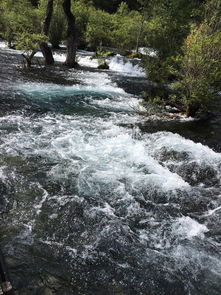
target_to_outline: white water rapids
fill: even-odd
[[[77,72],[70,70],[66,78],[69,82],[74,77],[78,83],[67,86],[55,84],[48,82],[22,81],[9,85],[16,96],[24,97],[26,102],[39,111],[31,113],[19,111],[0,116],[0,178],[3,198],[10,208],[6,221],[12,229],[12,238],[7,239],[6,246],[11,256],[20,255],[24,261],[29,254],[27,249],[43,248],[41,255],[47,260],[50,255],[55,259],[62,257],[67,265],[72,278],[72,284],[87,282],[87,287],[93,281],[122,286],[127,294],[197,294],[218,295],[221,288],[220,234],[221,198],[220,191],[221,155],[204,145],[192,141],[172,132],[141,133],[138,127],[131,128],[132,124],[146,120],[134,111],[139,104],[140,98],[130,94],[118,86],[107,72],[97,72],[82,70]],[[139,70],[127,64],[125,74],[136,75]],[[115,72],[123,66],[112,59],[112,68]],[[81,61],[89,66],[87,57],[82,56]]]

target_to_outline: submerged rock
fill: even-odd
[[[104,63],[98,66],[97,68],[100,69],[109,69],[109,65],[105,62]]]

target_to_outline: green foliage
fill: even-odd
[[[105,51],[107,52],[104,52],[105,57],[112,57],[116,55],[114,52],[110,51]]]
[[[166,1],[162,0],[151,0],[151,8],[149,5],[149,15],[148,26],[145,39],[147,46],[148,46],[157,50],[160,57],[166,58],[169,56],[175,55],[180,52],[180,49],[183,43],[183,41],[188,34],[190,29],[190,25],[194,20],[199,18],[201,13],[200,6],[200,1],[196,0],[170,0]]]
[[[29,1],[25,0],[16,1],[8,0],[2,0],[0,4],[0,8],[3,12],[2,17],[3,37],[8,41],[9,47],[16,43],[17,36],[25,32],[31,33],[38,33],[40,26],[39,11],[33,7]]]
[[[184,105],[188,113],[193,114],[200,109],[206,108],[208,102],[215,96],[221,85],[221,64],[220,60],[221,52],[221,0],[215,0],[139,0],[135,1],[129,0],[122,1],[118,0],[75,0],[72,9],[76,19],[79,43],[84,46],[90,46],[98,49],[96,55],[99,65],[104,65],[107,57],[114,54],[112,52],[104,53],[102,47],[116,47],[122,52],[128,53],[140,46],[152,48],[157,54],[143,56],[137,53],[130,55],[131,58],[136,57],[142,58],[149,80],[156,82],[158,87],[151,89],[147,95],[151,103],[158,104],[161,99],[168,99],[168,94],[163,85],[172,83],[174,93],[169,99]],[[3,37],[8,41],[9,45],[24,50],[29,58],[29,51],[35,51],[39,43],[49,41],[46,37],[41,35],[41,24],[44,18],[47,0],[21,0],[17,1],[11,0],[0,0],[0,27]],[[62,7],[62,0],[54,0],[54,12],[51,25],[49,39],[54,47],[58,47],[64,36],[66,29],[66,23]],[[132,11],[131,8],[138,8]]]
[[[27,32],[24,32],[16,36],[16,48],[20,50],[23,50],[27,52],[29,51],[33,51],[37,49],[39,45],[39,43],[46,42],[48,41],[48,38],[45,36],[41,34],[35,34],[31,33],[31,34]]]
[[[179,75],[180,67],[180,60],[179,56],[182,50],[182,46],[185,39],[190,32],[192,23],[199,21],[202,16],[202,8],[199,1],[187,0],[170,0],[166,1],[162,0],[152,0],[150,1],[140,0],[149,12],[144,31],[144,42],[146,46],[155,50],[157,54],[154,56],[146,56],[144,59],[144,66],[146,70],[148,78],[156,83],[167,84],[174,80],[176,80]]]
[[[116,12],[117,15],[123,16],[127,16],[129,14],[129,10],[128,6],[126,2],[121,2]]]
[[[166,84],[171,82],[176,79],[179,74],[180,66],[180,56],[170,56],[166,58],[161,57],[157,56],[145,56],[143,62],[144,65],[146,69],[148,79],[157,83],[162,84]]]
[[[17,34],[16,41],[16,48],[24,51],[22,55],[24,59],[24,67],[27,68],[31,67],[32,60],[36,52],[39,45],[39,43],[46,42],[48,41],[48,38],[45,36],[41,34],[36,34],[25,32],[18,35]]]
[[[143,56],[143,54],[139,52],[134,52],[130,53],[127,57],[133,59],[133,58],[137,58],[141,59]]]
[[[103,65],[106,64],[106,60],[107,56],[105,52],[103,50],[102,46],[99,46],[96,51],[94,55],[91,57],[97,59],[99,67],[98,65],[98,68]]]
[[[53,15],[50,27],[49,37],[49,41],[51,42],[53,48],[59,48],[59,46],[61,42],[65,37],[66,27],[65,17],[62,9],[60,1],[56,1],[54,5]]]
[[[215,12],[220,11],[221,5],[218,0],[213,0],[209,3],[217,3],[217,6],[211,17],[207,17],[201,25],[193,27],[190,34],[185,41],[183,48],[183,53],[181,67],[181,77],[179,81],[173,85],[174,88],[178,94],[177,96],[180,98],[187,108],[187,112],[191,115],[194,115],[199,109],[206,109],[210,100],[216,96],[218,91],[220,91],[221,79],[221,31],[220,14]],[[211,15],[210,11],[207,11],[208,15]]]
[[[131,50],[135,48],[137,43],[137,39],[140,31],[140,28],[142,24],[142,15],[137,11],[130,11],[130,12],[126,14],[125,9],[121,9],[122,7],[121,5],[118,10],[114,17],[115,23],[114,29],[112,35],[113,33],[113,37],[115,45],[115,46],[121,49],[124,49]],[[145,44],[140,44],[143,45]]]
[[[79,40],[80,44],[87,44],[91,47],[96,47],[101,44],[103,46],[116,47],[122,50],[130,50],[136,48],[137,39],[140,29],[142,21],[142,16],[140,12],[136,11],[130,11],[127,4],[123,1],[119,6],[117,11],[115,14],[111,14],[105,11],[95,8],[90,1],[82,0],[76,0],[73,9],[73,13],[75,14],[78,31]]]
[[[140,36],[140,32],[144,22],[142,13],[138,11],[131,11],[126,2],[127,2],[131,5],[132,1],[117,1],[119,6],[115,14],[111,14],[94,6],[92,0],[75,0],[72,6],[72,11],[76,18],[78,42],[81,46],[97,47],[100,44],[111,47],[118,47],[122,51],[134,49],[137,43],[138,35]],[[16,35],[25,32],[36,34],[41,32],[41,24],[44,18],[47,0],[38,0],[38,6],[33,6],[31,0],[21,0],[17,1],[9,0],[0,0],[2,10],[0,6],[0,12],[4,12],[0,22],[0,26],[5,26],[2,30],[4,33],[4,38],[11,44],[16,43]],[[49,39],[53,46],[57,48],[65,36],[66,27],[66,23],[62,7],[62,0],[54,0],[54,10],[50,30]],[[97,7],[101,7],[105,4],[111,5],[112,1],[104,3],[105,1]],[[148,24],[146,22],[144,27]]]
[[[153,100],[145,100],[142,102],[140,104],[143,109],[145,109],[145,111],[143,111],[138,109],[139,112],[144,113],[148,116],[156,115],[157,114],[158,116],[162,114],[163,114],[163,109],[164,105],[162,100],[158,97],[157,97]]]
[[[91,8],[87,25],[86,36],[86,40],[89,45],[90,46],[95,47],[99,45],[97,44],[101,44],[107,46],[111,46],[113,42],[112,41],[112,35],[111,31],[114,25],[114,22],[112,17],[109,13]]]
[[[78,43],[81,45],[86,45],[86,34],[87,28],[89,21],[90,15],[94,8],[92,6],[92,2],[89,0],[76,0],[72,8],[74,14],[76,18],[77,31],[78,37]]]

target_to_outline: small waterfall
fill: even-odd
[[[132,76],[143,77],[145,77],[145,74],[144,69],[141,68],[137,62],[137,60],[131,60],[124,57],[118,54],[117,55],[109,60],[109,65],[111,70],[113,71],[120,72],[120,73]]]
[[[145,72],[143,68],[139,65],[138,60],[132,60],[117,54],[116,56],[108,58],[107,61],[111,71],[117,72],[127,76],[145,77]],[[98,63],[97,59],[91,57],[93,56],[85,51],[83,55],[81,50],[78,54],[77,60],[80,66],[82,66],[92,68],[96,68],[98,67]],[[60,53],[54,53],[54,57],[55,61],[62,62],[66,61],[65,60],[66,55],[64,53],[58,54]],[[35,55],[38,57],[42,57],[42,54],[43,53],[39,52]]]

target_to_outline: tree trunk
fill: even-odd
[[[50,27],[51,20],[53,12],[53,0],[48,0],[47,5],[45,18],[42,27],[42,34],[48,36]],[[51,49],[46,42],[42,42],[40,45],[41,50],[45,59],[45,63],[46,65],[50,65],[54,64],[54,60]]]
[[[71,0],[64,0],[62,6],[63,4],[63,9],[66,17],[67,19],[68,26],[67,31],[67,54],[65,64],[70,67],[75,67],[76,65],[76,54],[77,46],[76,29],[75,18],[71,11]]]
[[[32,63],[32,60],[37,51],[38,50],[33,50],[30,55],[26,54],[28,55],[22,54],[22,55],[24,59],[24,68],[30,68]]]

